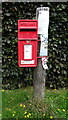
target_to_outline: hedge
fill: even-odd
[[[56,2],[51,3],[47,2],[5,2],[3,3],[2,4],[2,12],[3,10],[2,17],[2,30],[3,28],[2,35],[2,44],[3,64],[3,81],[2,79],[3,87],[6,89],[13,89],[18,88],[23,86],[32,85],[33,83],[33,72],[34,68],[19,68],[18,65],[18,52],[17,54],[18,48],[18,20],[21,19],[36,19],[36,8],[42,6],[49,7],[50,11],[49,28],[49,33],[48,38],[49,36],[48,43],[48,64],[48,70],[45,72],[47,73],[46,78],[46,87],[49,88],[55,88],[66,87],[68,78],[67,77],[67,71],[68,67],[67,56],[68,53],[67,48],[67,12],[66,12],[68,8],[66,3],[61,2],[61,3]]]

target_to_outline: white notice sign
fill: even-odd
[[[30,45],[24,45],[24,59],[32,59],[32,45],[28,44]]]
[[[47,59],[47,57],[43,57],[42,60],[42,64],[44,69],[48,69],[47,62],[48,57]]]
[[[45,38],[44,35],[40,35],[41,41],[40,52],[40,56],[48,56],[48,38]]]
[[[21,60],[21,64],[34,64],[34,60],[27,61],[23,60]]]
[[[49,8],[47,7],[41,7],[37,8],[38,13],[35,13],[39,15],[37,15],[38,23],[38,34],[45,34],[46,37],[48,37],[48,33],[49,19]]]
[[[49,7],[39,7],[38,9],[37,7],[36,13],[36,17],[38,20],[38,34],[40,34],[41,41],[40,52],[40,56],[48,56],[48,34],[49,20]],[[47,57],[43,57],[42,60],[42,65],[44,69],[48,69],[47,62]]]

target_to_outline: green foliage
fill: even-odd
[[[48,54],[49,52],[48,65],[49,69],[47,70],[46,83],[46,87],[57,88],[62,87],[66,87],[67,81],[67,71],[68,67],[67,56],[68,53],[67,48],[67,12],[66,12],[68,8],[67,5],[67,3],[48,3],[42,2],[44,3],[38,2],[34,3],[24,2],[20,3],[16,2],[5,2],[4,4],[3,2],[2,8],[3,12],[2,17],[3,19],[2,24],[3,32],[2,36],[3,36],[2,42],[3,48],[2,46],[3,60],[3,85],[7,85],[6,84],[8,85],[4,87],[9,89],[18,88],[22,86],[28,85],[32,85],[33,71],[34,68],[19,68],[18,65],[18,55],[17,50],[18,52],[18,46],[17,42],[18,40],[17,36],[18,32],[17,30],[18,24],[18,19],[37,19],[35,18],[36,14],[36,8],[41,6],[48,6],[50,9],[50,15],[49,32],[49,43]]]
[[[45,95],[45,96],[44,100],[40,101],[41,100],[37,100],[32,98],[33,94],[33,89],[32,87],[28,87],[24,89],[12,90],[6,90],[2,92],[3,101],[2,105],[3,105],[2,111],[3,109],[3,118],[24,118],[26,115],[26,118],[51,118],[51,117],[56,118],[67,118],[66,111],[67,111],[66,106],[68,106],[66,103],[66,102],[68,98],[66,95],[67,90],[66,89],[52,90],[46,90]],[[30,113],[31,115],[28,114]]]

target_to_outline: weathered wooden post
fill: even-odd
[[[43,99],[45,94],[45,83],[46,69],[48,69],[47,65],[46,61],[47,63],[48,53],[48,32],[49,18],[49,8],[47,7],[40,7],[38,8],[37,9],[36,13],[36,17],[38,20],[38,33],[40,36],[41,41],[40,50],[40,54],[39,52],[40,58],[38,60],[38,64],[36,68],[34,68],[34,79],[33,83],[34,87],[34,98]]]
[[[44,98],[45,88],[45,71],[42,66],[42,62],[40,58],[38,60],[38,64],[36,68],[34,68],[34,79],[33,83],[34,87],[34,98],[43,99]]]

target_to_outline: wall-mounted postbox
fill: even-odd
[[[38,37],[38,24],[37,20],[18,20],[18,63],[19,67],[36,67],[37,65],[37,51]]]

